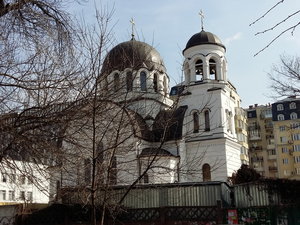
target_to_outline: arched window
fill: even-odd
[[[290,114],[290,119],[297,119],[297,113],[293,112]]]
[[[167,93],[167,89],[168,91],[167,84],[167,80],[166,76],[163,77],[163,81],[164,95],[168,94]]]
[[[278,121],[281,121],[285,119],[283,114],[279,114],[277,117]]]
[[[204,113],[205,127],[205,131],[210,131],[210,119],[209,116],[210,118],[209,111],[210,110],[206,110]]]
[[[141,91],[147,91],[147,75],[145,71],[142,71],[140,74],[140,83]]]
[[[199,131],[199,116],[197,112],[194,112],[193,115],[193,131],[194,133],[198,133]]]
[[[131,73],[130,71],[126,73],[126,83],[127,91],[132,91],[133,87],[133,82],[132,71]]]
[[[196,81],[202,81],[203,79],[203,61],[200,59],[196,61],[195,65]]]
[[[296,103],[295,102],[291,102],[289,106],[290,109],[296,109]]]
[[[117,160],[116,156],[113,156],[111,159],[111,168],[109,172],[108,170],[109,174],[109,183],[112,185],[116,185],[117,183]]]
[[[158,82],[158,78],[156,73],[155,72],[153,79],[153,86],[154,92],[158,92],[158,85],[157,87]]]
[[[147,173],[145,173],[144,176],[144,183],[147,184],[149,183],[149,177]]]
[[[277,111],[283,111],[284,109],[284,108],[282,104],[278,104],[277,107]]]
[[[210,79],[213,80],[217,80],[216,63],[214,59],[210,59],[209,62],[209,69]]]
[[[204,182],[209,181],[211,181],[211,170],[210,165],[206,163],[206,165],[205,163],[202,167],[202,172],[203,180]]]
[[[120,86],[120,78],[119,73],[115,73],[114,76],[114,90],[117,91],[119,90]]]

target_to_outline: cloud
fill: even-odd
[[[242,34],[243,33],[239,32],[237,33],[232,36],[225,39],[224,43],[225,45],[229,45],[231,42],[241,39],[242,35]]]

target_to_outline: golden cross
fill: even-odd
[[[134,38],[134,28],[135,22],[133,18],[131,18],[130,22],[132,25],[132,34],[131,35],[133,40]]]
[[[201,29],[204,30],[204,14],[202,10],[199,12],[199,14],[201,18]]]

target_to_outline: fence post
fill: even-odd
[[[221,200],[217,200],[217,216],[216,220],[217,224],[222,224],[223,222],[223,215],[222,202]]]

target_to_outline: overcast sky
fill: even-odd
[[[286,0],[264,18],[252,26],[248,26],[280,0],[173,0],[101,0],[110,6],[114,6],[115,10],[112,23],[116,23],[114,30],[117,42],[122,42],[130,39],[131,29],[130,19],[134,18],[137,38],[154,46],[162,57],[171,80],[171,86],[181,82],[181,63],[183,62],[182,51],[190,37],[201,30],[199,11],[203,11],[205,15],[204,22],[204,29],[217,35],[226,47],[226,56],[228,64],[228,79],[233,83],[242,99],[242,106],[247,107],[252,104],[266,104],[273,101],[269,87],[270,83],[267,75],[271,70],[272,65],[278,63],[280,54],[297,55],[300,51],[300,26],[292,36],[290,31],[281,37],[267,49],[254,58],[254,54],[266,45],[289,25],[294,25],[300,21],[300,15],[283,24],[273,31],[261,35],[255,36],[256,32],[269,28],[293,12],[300,9],[300,0]],[[73,9],[77,15],[81,14],[92,22],[94,13],[94,1],[87,1],[84,5]]]

